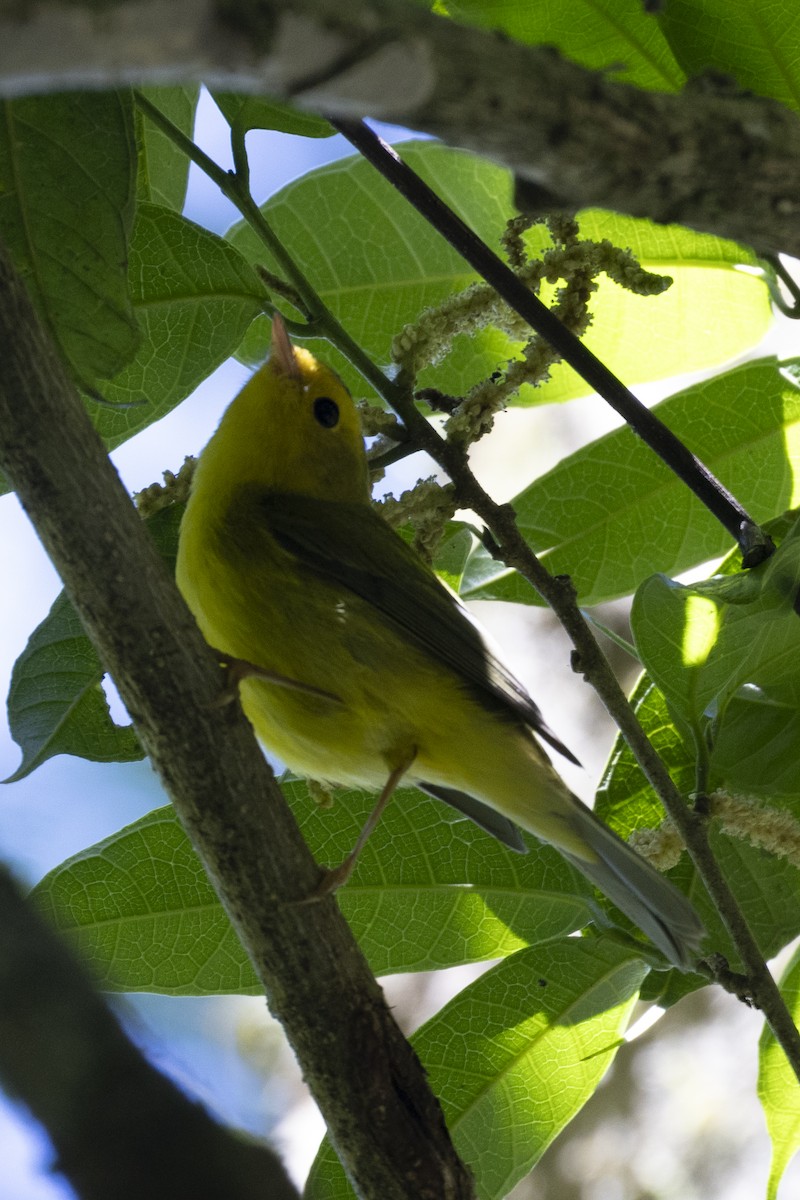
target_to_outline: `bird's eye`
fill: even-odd
[[[322,427],[327,428],[332,428],[336,426],[339,420],[339,406],[334,400],[326,396],[321,396],[314,399],[313,409],[315,418]]]

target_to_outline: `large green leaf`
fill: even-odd
[[[522,43],[555,46],[567,57],[587,67],[606,72],[619,72],[621,80],[643,88],[662,90],[679,90],[685,78],[655,20],[640,0],[563,0],[559,4],[533,3],[528,0],[505,0],[501,5],[483,0],[448,0],[444,8],[453,19],[500,31]]]
[[[734,77],[740,87],[764,96],[769,96],[796,110],[800,108],[800,59],[798,55],[798,39],[800,35],[800,11],[793,0],[705,0],[668,0],[658,18],[659,24],[678,62],[688,76],[699,76],[711,70]]]
[[[139,207],[131,247],[131,276],[134,304],[143,329],[143,342],[134,360],[110,382],[102,384],[103,395],[110,404],[95,409],[93,421],[111,449],[167,413],[235,351],[253,318],[262,310],[265,290],[257,275],[230,244],[168,208],[142,202]]]
[[[168,413],[191,393],[194,388],[236,350],[253,318],[262,311],[266,292],[260,279],[231,244],[168,208],[142,201],[138,207],[130,248],[130,275],[134,308],[141,325],[142,339],[134,359],[111,380],[99,384],[105,404],[87,399],[93,422],[110,450]],[[0,476],[0,492],[8,490],[8,483]]]
[[[529,855],[518,856],[501,847],[464,817],[411,789],[400,790],[363,852],[353,878],[339,894],[340,904],[376,973],[427,970],[504,956],[530,944],[559,937],[590,922],[596,911],[588,885],[555,851],[532,840]],[[106,989],[155,991],[181,995],[259,991],[256,979],[219,903],[171,808],[154,812],[54,869],[36,888],[36,897],[53,921],[73,938],[99,983]],[[282,785],[313,853],[320,861],[335,865],[349,852],[375,800],[371,795],[339,791],[331,811],[318,811],[303,782]]]
[[[675,475],[626,427],[603,437],[565,459],[512,500],[520,527],[529,544],[553,574],[570,574],[584,605],[632,593],[645,578],[658,570],[673,575],[728,551],[731,544],[729,535]],[[653,408],[660,418],[722,481],[758,522],[766,520],[799,502],[800,359],[780,363],[772,358],[750,363],[681,392]],[[477,547],[462,580],[461,595],[473,599],[501,599],[536,604],[537,596],[519,575],[496,563],[482,547]]]
[[[735,269],[756,264],[752,252],[738,244],[676,226],[662,226],[600,210],[587,210],[579,215],[582,236],[630,249],[647,270],[672,278],[672,286],[661,295],[641,298],[602,276],[591,306],[593,320],[584,341],[604,363],[630,387],[676,374],[721,365],[758,343],[771,325],[772,315],[768,289],[760,274]],[[564,363],[551,370],[551,381],[541,389],[544,401],[567,399],[591,391]]]
[[[596,939],[567,939],[516,953],[469,985],[411,1039],[442,1106],[457,1151],[473,1172],[479,1200],[501,1200],[539,1159],[551,1142],[592,1096],[618,1050],[647,968],[630,949]],[[308,1200],[352,1200],[353,1193],[327,1141],[318,1154],[304,1193]]]
[[[112,376],[132,357],[140,337],[129,293],[127,266],[128,240],[133,213],[136,162],[130,94],[93,92],[39,96],[3,102],[0,129],[0,232],[41,313],[78,379],[87,385]]]
[[[389,363],[392,338],[426,308],[438,304],[476,279],[462,259],[363,159],[351,158],[314,170],[282,190],[263,207],[264,214],[325,301],[368,354],[379,364]],[[715,238],[591,210],[580,217],[583,236],[632,248],[649,270],[668,272],[674,284],[662,297],[638,297],[604,278],[591,305],[596,317],[586,341],[628,383],[718,364],[757,342],[770,320],[767,288],[760,278],[732,269],[738,263],[753,264],[752,252]],[[402,156],[492,247],[497,247],[506,222],[513,214],[509,172],[473,156],[432,143],[403,143]],[[419,382],[458,396],[492,373],[521,348],[495,329],[487,329],[469,337],[461,334],[440,365],[422,372]],[[591,390],[571,369],[560,365],[543,388],[522,388],[520,403],[560,401]],[[279,270],[251,227],[242,221],[227,235],[249,260]],[[338,353],[319,341],[310,341],[311,349],[331,361],[358,395],[368,394],[367,386]],[[240,351],[248,361],[260,361],[267,341],[266,327],[257,321]],[[529,244],[538,251],[549,245],[542,226],[529,234]]]
[[[136,122],[138,149],[138,200],[150,202],[181,212],[185,201],[189,172],[189,159],[164,132],[137,109]],[[199,92],[199,87],[154,87],[140,89],[149,101],[164,113],[175,126],[188,136],[192,134]]]
[[[766,1200],[777,1200],[779,1184],[788,1165],[800,1147],[800,1084],[781,1047],[766,1022],[760,1040],[758,1090],[773,1147],[773,1154]],[[780,981],[781,994],[796,1025],[800,1025],[800,950],[795,952]]]
[[[8,716],[11,734],[23,751],[22,763],[6,782],[13,782],[24,777],[49,758],[59,754],[71,754],[99,762],[139,760],[144,753],[131,726],[118,726],[113,721],[101,686],[104,670],[69,600],[61,592],[47,617],[31,636],[13,671],[8,700]]]

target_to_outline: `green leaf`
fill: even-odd
[[[770,96],[796,111],[800,108],[800,66],[797,53],[798,23],[797,8],[790,2],[766,3],[762,0],[704,0],[701,5],[694,0],[669,0],[658,17],[659,25],[677,60],[688,76],[700,76],[711,70],[734,77],[739,86],[762,96]]]
[[[141,320],[144,340],[134,360],[112,381],[101,386],[108,405],[97,408],[93,415],[95,425],[111,449],[170,411],[236,349],[252,320],[262,309],[265,291],[257,275],[229,243],[167,208],[144,203],[139,206],[131,247],[131,276],[135,308]]]
[[[134,209],[135,153],[131,99],[128,93],[96,92],[39,96],[3,102],[0,129],[0,231],[45,323],[49,326],[78,379],[86,385],[114,375],[134,355],[140,336],[130,298],[127,272],[128,236]]]
[[[320,138],[333,136],[335,131],[325,119],[314,114],[300,110],[291,105],[251,95],[222,91],[212,91],[211,95],[231,127],[242,133],[252,129],[274,130],[293,135]]]
[[[766,1022],[759,1043],[759,1062],[758,1095],[764,1110],[767,1126],[773,1146],[773,1155],[765,1200],[777,1200],[779,1184],[790,1162],[800,1147],[800,1084],[781,1047]],[[795,952],[780,981],[780,991],[796,1025],[800,1024],[800,950]]]
[[[636,592],[631,613],[631,625],[640,660],[670,705],[691,727],[700,742],[704,742],[706,726],[711,718],[708,707],[718,693],[709,678],[708,663],[719,635],[722,616],[713,598],[677,583],[662,575],[655,575],[646,580]],[[718,681],[724,687],[725,679]]]
[[[707,787],[744,788],[740,764],[746,764],[744,777],[755,775],[761,780],[756,792],[770,797],[774,771],[784,780],[779,793],[797,795],[798,783],[790,765],[799,745],[796,737],[800,712],[800,625],[794,605],[800,584],[800,540],[796,527],[767,562],[752,570],[683,586],[657,575],[646,581],[635,595],[631,620],[638,651],[642,662],[674,710],[691,728],[701,755],[710,747]],[[733,737],[727,728],[732,705],[735,727]],[[722,758],[717,755],[717,742],[722,744]],[[753,718],[753,727],[748,729],[747,716]],[[771,753],[765,757],[765,745],[771,745]]]
[[[456,1150],[474,1173],[479,1200],[500,1200],[532,1168],[553,1140],[593,1094],[619,1048],[647,968],[632,951],[601,939],[567,939],[516,953],[469,985],[411,1039],[443,1108]],[[327,1141],[323,1143],[304,1191],[309,1200],[345,1200],[353,1195]]]
[[[603,437],[566,458],[511,501],[525,539],[553,574],[570,574],[583,604],[589,605],[632,593],[647,576],[659,571],[674,575],[730,549],[730,536],[674,474],[626,427]],[[797,504],[800,494],[796,477],[800,436],[800,360],[779,361],[769,358],[750,363],[689,388],[654,406],[654,412],[724,483],[759,522]],[[538,597],[519,575],[496,563],[482,547],[477,548],[463,579],[461,596],[471,599],[500,599],[537,604]]]
[[[95,981],[102,989],[187,994],[258,993],[257,979],[220,904],[171,807],[157,810],[56,868],[33,891],[37,904],[69,937],[77,952],[96,974]]]
[[[49,758],[59,754],[72,754],[97,762],[140,760],[144,753],[131,726],[119,727],[112,721],[101,685],[104,670],[70,602],[62,591],[46,618],[34,632],[13,670],[8,700],[9,725],[13,738],[22,749],[23,758],[19,767],[5,782],[14,782],[24,777]]]
[[[791,804],[795,813],[800,799],[800,777],[797,766],[800,756],[800,712],[796,705],[776,702],[753,690],[733,697],[728,703],[723,726],[715,735],[710,762],[710,770],[718,786],[731,791],[767,799],[773,804]]]
[[[63,753],[101,762],[133,761],[143,758],[144,754],[132,726],[119,727],[112,721],[101,685],[104,669],[66,593],[61,592],[50,612],[31,636],[25,649],[14,666],[8,700],[8,718],[12,735],[23,751],[23,760],[16,772],[5,782],[14,782],[26,776],[50,757]],[[170,569],[174,570],[179,525],[183,509],[183,505],[173,504],[147,519],[147,529]]]
[[[681,87],[685,79],[655,19],[648,14],[640,0],[562,0],[557,5],[531,4],[529,0],[507,0],[502,4],[493,4],[483,0],[447,0],[447,13],[456,20],[502,32],[518,41],[528,44],[554,46],[565,56],[584,66],[604,72],[617,71],[622,81],[641,87],[665,91],[676,91]]]
[[[767,854],[744,841],[722,834],[713,821],[710,830],[710,846],[742,909],[763,954],[770,959],[800,932],[800,872],[786,861]],[[618,737],[597,792],[595,810],[626,841],[633,831],[660,828],[665,812],[625,743]],[[630,699],[644,730],[656,748],[680,791],[688,797],[695,787],[695,756],[672,722],[663,697],[644,674]],[[708,931],[706,947],[725,956],[735,970],[741,969],[740,959],[689,857],[684,852],[678,865],[666,874],[692,901]],[[648,983],[648,998],[656,998],[665,1006],[707,982],[701,977],[673,971],[652,976]],[[616,923],[624,925],[624,919],[614,914]]]
[[[362,158],[350,158],[316,169],[278,192],[261,210],[327,304],[359,344],[378,364],[389,364],[393,337],[429,307],[439,304],[477,279],[458,254]],[[715,238],[590,210],[580,216],[583,236],[631,247],[648,269],[669,271],[674,285],[660,298],[636,296],[603,278],[592,304],[595,319],[586,342],[628,382],[659,378],[676,372],[715,365],[757,342],[770,320],[768,292],[762,279],[733,269],[737,263],[754,263],[752,252]],[[402,144],[402,156],[489,245],[497,248],[507,220],[513,216],[510,173],[468,154],[429,142]],[[440,364],[421,372],[419,383],[459,396],[520,351],[521,345],[491,327],[467,336],[461,333]],[[591,390],[572,370],[560,363],[545,386],[522,388],[517,403],[553,403]],[[280,271],[252,229],[242,221],[227,234],[247,259]],[[325,343],[311,339],[310,348],[333,365],[358,396],[370,394],[367,385],[339,353]],[[257,321],[239,352],[246,361],[260,361],[266,339],[265,324]],[[538,253],[550,243],[542,226],[531,231],[528,244]]]
[[[353,879],[339,892],[339,903],[377,974],[427,970],[504,956],[532,943],[559,937],[586,924],[595,914],[589,886],[553,849],[532,842],[528,856],[513,855],[455,811],[410,789],[400,790],[363,852]],[[103,989],[191,994],[258,992],[259,987],[223,911],[170,807],[154,812],[54,869],[36,888],[36,896],[56,925],[71,936]],[[338,791],[332,811],[319,811],[302,782],[282,785],[315,858],[334,865],[350,851],[375,800],[369,794]]]
[[[672,285],[661,295],[641,298],[602,276],[590,306],[594,320],[583,342],[629,387],[685,372],[720,366],[758,343],[773,323],[768,289],[762,274],[735,269],[739,266],[755,267],[757,261],[750,250],[731,242],[675,226],[663,226],[598,210],[586,210],[578,215],[582,236],[630,249],[648,271],[671,277]],[[542,389],[543,399],[550,402],[588,393],[591,389],[562,363],[552,369],[550,382]]]
[[[140,202],[151,202],[181,212],[185,201],[189,172],[189,159],[162,130],[136,108],[136,127],[138,147],[138,198]],[[144,95],[188,137],[192,134],[200,88],[194,87],[145,87],[141,89]]]
[[[666,816],[663,808],[624,740],[618,734],[596,792],[594,811],[626,841],[636,831],[660,828]],[[695,761],[670,716],[663,697],[646,674],[642,675],[629,700],[645,732],[659,754],[679,789],[686,794],[693,788],[695,780]],[[702,976],[672,970],[651,973],[645,985],[647,997],[668,1008],[684,995],[706,985],[707,981]],[[710,905],[704,888],[699,881],[689,858],[685,853],[678,864],[666,874],[690,899],[705,922]],[[620,925],[627,924],[622,914],[614,913]]]

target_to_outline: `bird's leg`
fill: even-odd
[[[290,678],[242,659],[236,658],[216,650],[214,651],[221,663],[225,663],[225,684],[214,706],[222,707],[237,700],[240,682],[249,677],[257,677],[278,686],[300,691],[304,693],[342,704],[340,697],[311,685]]]
[[[319,883],[307,897],[297,902],[303,904],[323,899],[337,890],[350,878],[362,849],[376,826],[391,797],[416,756],[415,752],[391,772],[370,815],[364,825],[353,848],[346,858],[336,868],[323,868],[324,873]]]

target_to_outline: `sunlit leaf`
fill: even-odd
[[[361,158],[350,158],[316,169],[280,191],[263,208],[264,214],[321,296],[359,344],[380,365],[389,364],[392,339],[427,307],[435,306],[476,279],[462,258]],[[586,342],[628,383],[665,376],[726,361],[759,339],[770,319],[768,292],[762,279],[733,269],[738,263],[754,264],[752,251],[710,236],[592,210],[580,215],[582,237],[632,248],[647,269],[671,275],[674,285],[661,296],[640,297],[603,278],[592,306],[595,317]],[[430,142],[402,144],[402,155],[493,249],[497,249],[507,220],[514,215],[510,173],[475,156]],[[522,344],[491,328],[458,337],[440,365],[422,371],[418,382],[459,396],[519,352]],[[539,388],[523,387],[515,404],[560,401],[591,390],[571,369],[560,365],[553,369],[551,381]],[[242,221],[228,235],[249,261],[263,263],[281,274],[252,229]],[[338,353],[324,343],[312,340],[309,347],[332,362],[359,396],[370,394],[366,384]],[[250,332],[240,351],[247,361],[261,359],[267,334],[259,321]],[[551,244],[541,225],[528,234],[529,245],[538,252]]]
[[[446,8],[449,15],[457,20],[503,32],[518,41],[529,44],[555,46],[564,56],[592,69],[618,74],[620,80],[640,87],[661,90],[678,90],[685,79],[657,23],[640,0],[565,0],[555,5],[519,0],[506,0],[501,4],[478,0],[447,0]]]
[[[693,0],[669,0],[657,17],[661,30],[681,67],[691,77],[699,77],[713,71],[724,77],[733,77],[739,87],[763,96],[769,96],[796,110],[800,109],[800,65],[797,54],[798,36],[798,11],[792,0],[703,0],[702,5]]]
[[[511,501],[522,533],[552,574],[570,574],[582,603],[588,605],[632,593],[647,576],[659,571],[673,575],[731,550],[731,537],[672,471],[626,427],[603,437],[566,458]],[[800,493],[800,415],[799,360],[778,361],[770,358],[752,362],[689,388],[654,406],[653,411],[726,485],[757,521],[764,521],[797,504]],[[535,592],[515,573],[494,561],[485,549],[477,547],[462,580],[461,595],[471,599],[503,599],[526,603],[538,603]]]
[[[516,953],[469,985],[411,1039],[442,1106],[456,1149],[473,1172],[479,1200],[500,1200],[531,1169],[555,1137],[591,1097],[618,1050],[647,967],[628,949],[596,939],[567,939]],[[353,1193],[327,1141],[314,1163],[305,1194],[308,1200],[352,1200]]]
[[[759,1044],[759,1065],[758,1094],[762,1104],[773,1147],[773,1154],[766,1200],[777,1200],[779,1184],[789,1163],[800,1148],[800,1084],[782,1049],[766,1021]],[[796,1025],[800,1022],[800,951],[796,951],[780,982],[781,994]]]

